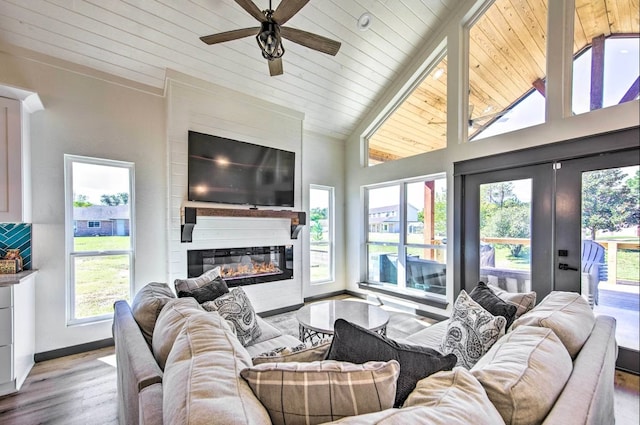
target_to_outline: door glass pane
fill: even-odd
[[[639,307],[640,270],[639,219],[639,188],[640,174],[638,166],[591,171],[582,173],[582,239],[581,290],[583,295],[594,309],[594,313],[612,316],[617,319],[616,338],[619,346],[636,350],[640,349],[640,336],[638,327],[640,322]]]
[[[532,179],[517,180],[484,184],[480,185],[480,279],[510,292],[531,292],[531,260],[530,256],[531,240],[531,203]]]

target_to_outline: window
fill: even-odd
[[[427,72],[408,95],[384,120],[367,138],[368,164],[370,166],[385,162],[413,156],[427,152],[445,148],[447,144],[447,133],[446,129],[447,119],[447,58],[443,52],[434,62]]]
[[[471,26],[469,32],[469,85],[468,130],[469,139],[477,140],[486,137],[532,126],[545,122],[545,89],[547,26],[547,0],[541,0],[534,3],[538,6],[533,7],[531,2],[513,2],[509,0],[496,0]],[[515,111],[513,107],[522,103],[527,107]]]
[[[329,282],[334,280],[334,237],[333,233],[334,225],[334,188],[325,186],[311,185],[310,188],[310,279],[311,283],[322,283]]]
[[[366,188],[367,238],[367,283],[411,295],[427,295],[445,298],[446,292],[446,180],[443,175],[430,178],[413,179],[395,183]]]
[[[112,316],[113,302],[118,299],[130,299],[133,279],[134,239],[133,189],[134,185],[134,167],[132,163],[84,157],[65,155],[66,239],[68,297],[67,324],[77,324],[107,319]]]

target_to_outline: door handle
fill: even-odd
[[[559,263],[559,269],[562,270],[570,270],[577,271],[578,269],[574,267],[570,267],[568,264],[564,263]]]

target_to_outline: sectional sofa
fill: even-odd
[[[614,319],[606,316],[594,317],[586,302],[577,294],[554,292],[518,318],[504,335],[469,369],[457,366],[451,370],[438,372],[418,381],[401,408],[392,407],[399,367],[396,361],[356,364],[324,360],[332,344],[324,344],[297,351],[280,348],[301,346],[296,338],[281,333],[262,319],[257,319],[262,332],[254,342],[243,346],[226,321],[217,312],[207,312],[192,298],[176,298],[166,284],[151,284],[142,289],[130,306],[126,301],[115,302],[113,331],[118,367],[118,404],[120,424],[249,424],[334,422],[348,424],[534,424],[582,424],[601,425],[614,423],[614,373],[617,350]],[[408,337],[399,344],[439,349],[451,323],[443,321]],[[347,414],[341,404],[365,404],[371,401],[372,391],[350,386],[364,374],[374,376],[375,401],[384,400],[378,409],[360,410]],[[283,411],[296,408],[294,398],[304,398],[302,416],[287,416]],[[281,381],[294,385],[293,389],[281,389]],[[318,376],[331,378],[311,383]],[[299,380],[305,384],[295,388]]]

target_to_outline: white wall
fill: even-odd
[[[459,3],[457,13],[441,27],[439,32],[407,68],[404,73],[385,94],[347,141],[346,152],[345,194],[346,200],[346,228],[349,234],[346,238],[346,263],[354,266],[346,269],[347,289],[358,292],[357,282],[364,281],[365,262],[363,251],[365,232],[363,224],[365,217],[362,186],[406,178],[446,173],[448,182],[447,204],[448,240],[453,242],[453,162],[537,146],[640,125],[640,103],[635,101],[581,115],[573,116],[566,112],[564,118],[557,104],[564,101],[563,95],[549,93],[548,119],[546,123],[536,126],[470,143],[463,140],[462,134],[467,122],[462,116],[460,104],[465,101],[465,72],[462,57],[464,43],[462,25],[479,6],[480,2],[473,0],[466,0]],[[425,67],[425,60],[434,55],[434,51],[446,42],[447,48],[448,70],[448,109],[447,148],[413,157],[369,167],[364,166],[364,144],[362,137],[414,79]],[[549,87],[556,87],[560,84],[552,78],[564,79],[562,64],[558,57],[564,54],[560,43],[554,40],[548,47],[548,54],[551,59],[548,71]],[[449,308],[445,310],[417,304],[420,309],[447,316],[453,302],[453,273],[448,273],[447,279]],[[550,18],[554,25],[564,28],[558,21],[562,16],[555,8]],[[453,263],[453,253],[451,249],[447,253],[447,261],[450,270]]]
[[[294,210],[302,210],[302,126],[303,114],[218,86],[171,71],[167,84],[167,115],[169,198],[169,281],[187,276],[187,250],[196,249],[227,248],[292,244],[294,248],[294,279],[253,285],[243,287],[257,312],[273,310],[301,303],[303,299],[302,249],[301,238],[293,241],[290,236],[290,219],[211,217],[198,217],[191,243],[180,243],[181,209],[187,202],[187,143],[189,130],[295,152],[296,156]],[[187,203],[192,206],[198,205],[234,208],[228,205],[204,203]]]
[[[23,88],[38,93],[46,109],[31,115],[31,121],[33,228],[33,266],[39,270],[36,280],[36,352],[43,352],[103,339],[111,337],[111,321],[79,326],[67,327],[65,313],[66,298],[64,225],[65,224],[63,154],[71,154],[135,162],[136,184],[136,239],[135,284],[136,290],[150,281],[165,281],[167,274],[166,239],[166,173],[164,101],[160,95],[85,75],[77,68],[69,66],[73,71],[0,52],[0,84]]]
[[[344,204],[344,142],[335,139],[331,139],[319,134],[305,131],[304,135],[302,152],[303,202],[305,211],[309,212],[309,188],[311,184],[334,187],[334,220],[335,277],[334,281],[315,284],[310,284],[310,260],[309,256],[310,248],[309,216],[304,232],[303,245],[304,260],[303,265],[304,282],[303,293],[305,298],[314,297],[332,292],[344,290],[346,286],[345,277],[344,244],[345,237]]]

